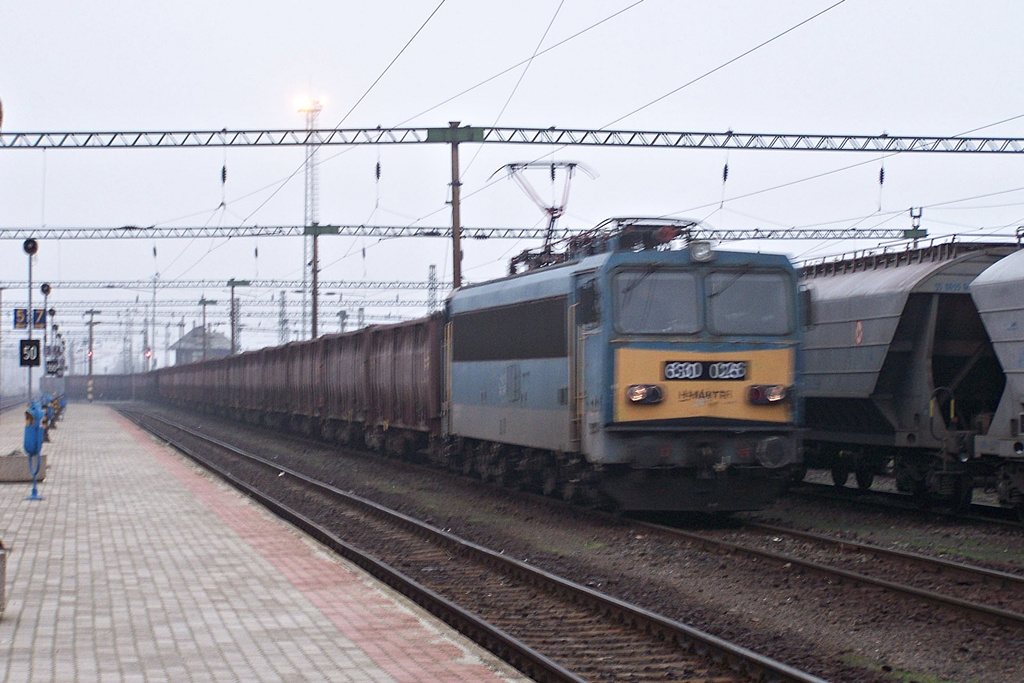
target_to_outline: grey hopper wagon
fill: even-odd
[[[972,283],[971,294],[990,337],[992,345],[1005,377],[1005,383],[1001,397],[995,410],[974,439],[974,456],[989,463],[993,481],[989,482],[996,491],[1001,505],[1017,509],[1019,514],[1024,514],[1024,438],[1021,433],[1024,422],[1024,251],[1019,251],[992,265]]]
[[[876,474],[893,471],[899,490],[959,507],[970,501],[972,488],[984,473],[974,460],[973,439],[997,407],[1005,382],[994,349],[970,294],[972,281],[988,268],[1014,251],[1017,245],[949,242],[892,253],[875,254],[804,267],[804,283],[814,299],[814,325],[806,334],[804,386],[807,399],[805,453],[807,466],[830,469],[836,485],[844,485],[850,473],[855,473],[859,487],[869,489]]]

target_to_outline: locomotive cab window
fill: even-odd
[[[613,282],[614,311],[616,330],[626,334],[695,334],[703,328],[702,312],[698,297],[698,284],[695,275],[689,272],[650,268],[645,270],[629,270],[616,273]]]
[[[783,272],[751,272],[743,269],[735,271],[723,271],[710,274],[707,279],[709,327],[714,334],[781,335],[791,333],[794,327],[794,314],[792,298],[792,280]]]

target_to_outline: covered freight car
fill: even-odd
[[[893,469],[898,489],[959,507],[969,502],[978,472],[972,458],[971,443],[979,422],[996,410],[1005,383],[995,352],[970,294],[971,283],[981,272],[1013,251],[1013,245],[971,244],[951,242],[898,252],[868,255],[805,267],[804,284],[813,292],[815,325],[808,331],[805,350],[805,378],[807,427],[805,462],[808,466],[830,469],[836,485],[844,485],[853,471],[861,488],[869,488],[875,475]]]
[[[1005,378],[1002,394],[994,411],[979,415],[978,432],[974,439],[974,457],[982,462],[997,493],[1001,505],[1014,508],[1024,520],[1024,437],[1021,430],[1024,425],[1024,251],[1019,251],[988,267],[971,285],[971,295],[976,305]]]

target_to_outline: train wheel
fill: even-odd
[[[939,510],[952,513],[959,513],[965,511],[970,505],[973,493],[973,482],[970,476],[965,473],[945,471],[940,463],[932,463],[925,478],[926,490],[924,498],[933,507]]]
[[[870,470],[862,467],[855,472],[856,481],[859,489],[864,490],[870,489],[873,483],[874,473]]]
[[[954,487],[953,496],[947,503],[951,512],[960,513],[967,511],[971,505],[973,494],[973,489],[970,477],[966,476],[959,477]]]
[[[543,469],[542,484],[542,491],[543,495],[548,496],[552,495],[557,490],[558,484],[558,472],[556,467],[552,465],[548,465]]]
[[[471,476],[474,474],[477,454],[477,449],[474,445],[469,445],[462,451],[461,472],[462,476]]]
[[[973,488],[969,479],[970,478],[964,477],[964,482],[959,493],[958,510],[960,512],[964,512],[968,510],[972,504],[973,494]]]
[[[502,446],[495,444],[492,445],[488,459],[488,473],[491,480],[499,486],[504,487],[509,483],[509,464],[507,454]]]
[[[831,470],[831,474],[834,485],[838,487],[844,487],[848,480],[850,473],[849,466],[843,463],[833,465]]]

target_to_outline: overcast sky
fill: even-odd
[[[687,2],[680,0],[592,0],[297,2],[180,0],[176,3],[51,0],[0,3],[0,95],[4,131],[100,131],[304,128],[303,97],[325,101],[318,127],[447,126],[450,120],[473,125],[690,131],[1024,137],[1023,40],[1024,2],[825,0]],[[463,145],[464,225],[541,227],[545,215],[510,179],[492,174],[507,163],[537,159],[581,162],[597,175],[574,179],[562,227],[587,228],[610,216],[643,215],[697,218],[711,227],[910,227],[909,208],[923,207],[922,225],[933,235],[1007,235],[1024,223],[1024,162],[1020,155],[897,155],[758,151],[609,149]],[[302,224],[304,207],[303,149],[0,150],[0,227],[78,227]],[[33,269],[36,281],[182,279],[301,279],[301,239],[43,241]],[[449,148],[425,146],[325,148],[319,154],[321,224],[449,225]],[[450,280],[451,248],[445,239],[378,240],[333,237],[321,240],[322,279],[425,280],[431,263]],[[466,244],[463,276],[475,282],[504,274],[508,257],[533,244],[498,241]],[[869,247],[875,243],[773,243],[744,246],[787,253],[798,259]],[[2,280],[25,279],[27,266],[19,241],[0,241]],[[151,294],[120,292],[54,292],[54,302],[149,299]],[[247,321],[247,347],[276,341],[276,320]],[[549,202],[562,194],[562,183],[537,170],[526,177]],[[201,293],[163,290],[157,300],[198,299]],[[25,292],[4,292],[4,304],[23,302]],[[210,290],[205,296],[226,301],[226,290]],[[174,314],[198,320],[199,307]],[[243,294],[269,300],[269,290]],[[378,295],[346,291],[344,298]]]

